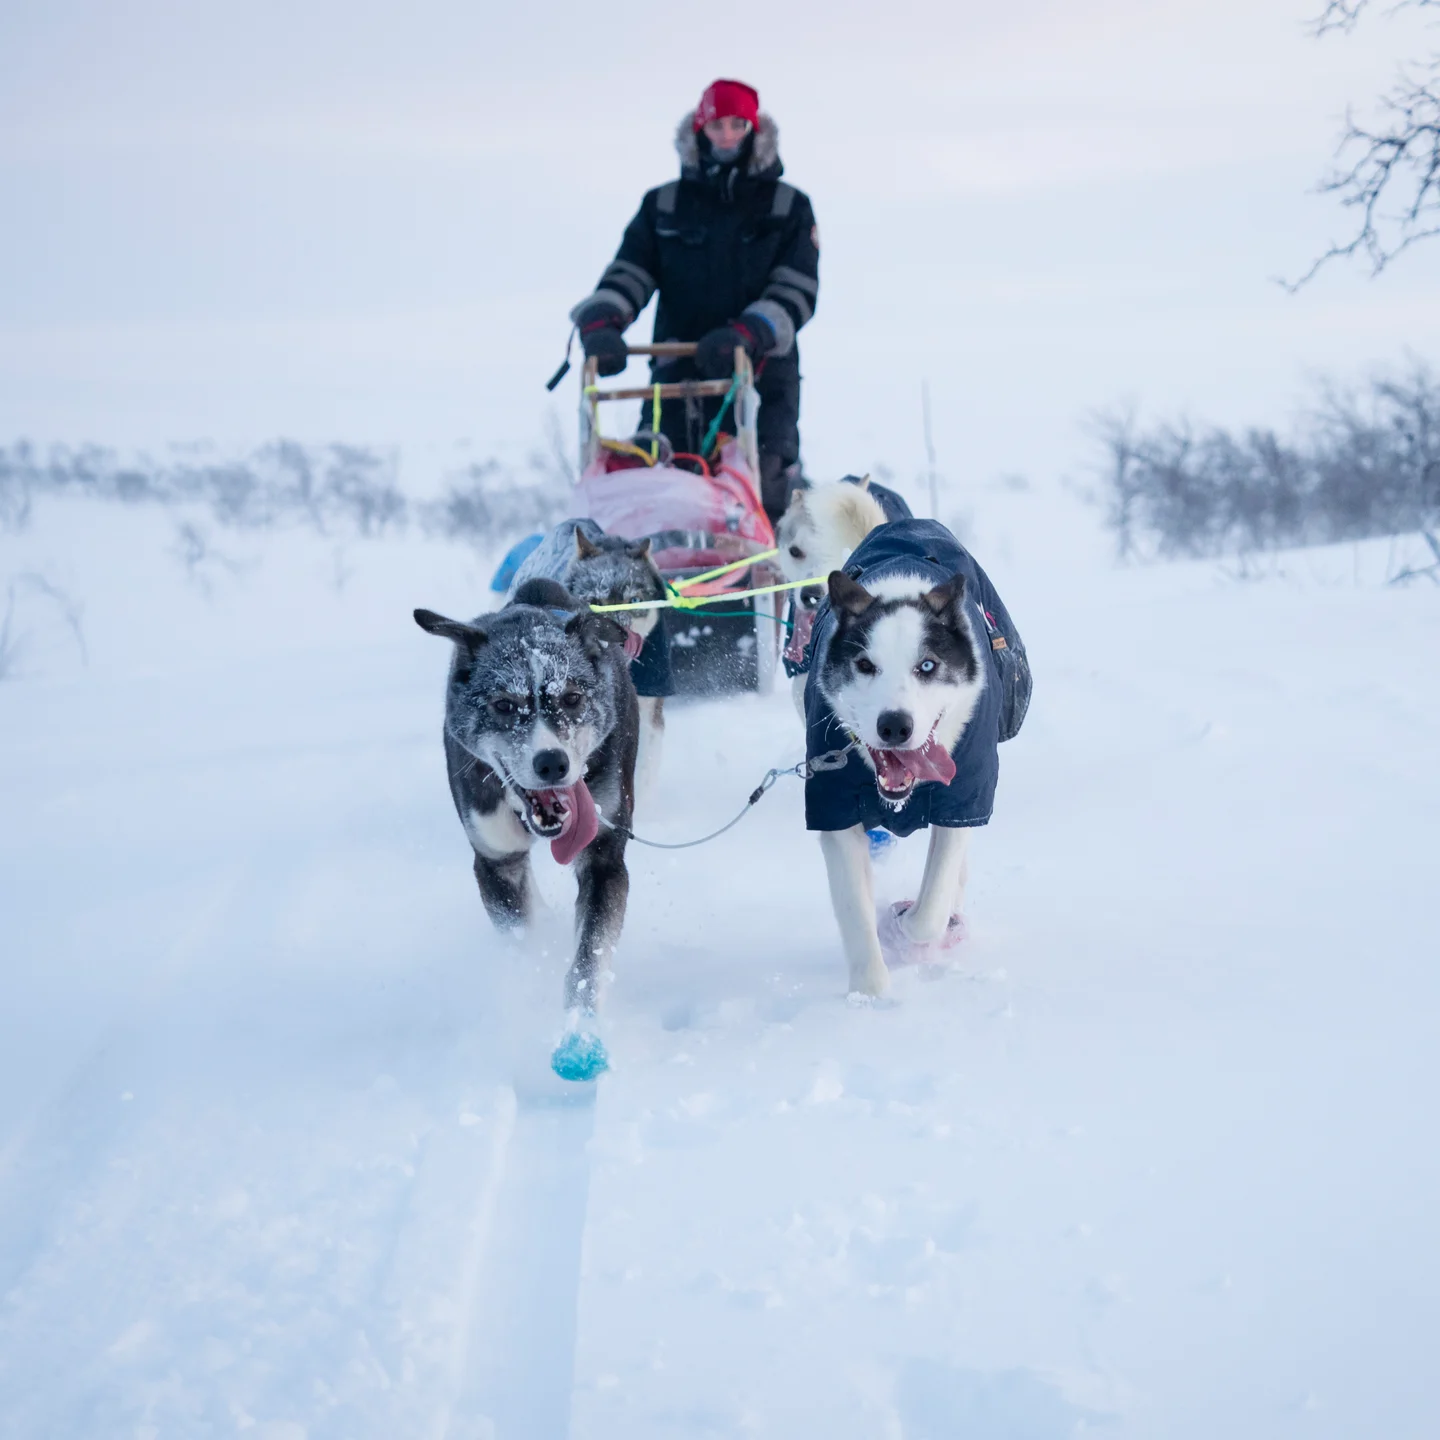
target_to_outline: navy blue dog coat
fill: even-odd
[[[965,575],[965,603],[987,680],[971,718],[952,751],[957,773],[948,784],[918,781],[902,806],[892,806],[881,797],[872,768],[858,750],[850,752],[842,768],[818,771],[805,781],[806,828],[825,832],[861,826],[905,836],[928,825],[960,828],[984,825],[990,820],[998,776],[998,744],[1018,732],[1030,699],[1031,679],[1024,647],[1008,613],[985,572],[945,527],[932,520],[905,519],[876,529],[856,548],[843,570],[864,586],[888,576],[915,575],[937,586],[959,571]],[[828,597],[817,614],[805,695],[808,760],[845,748],[851,740],[818,687],[823,658],[837,626]]]

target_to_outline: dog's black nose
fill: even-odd
[[[914,730],[913,717],[907,712],[896,710],[888,710],[880,713],[877,720],[877,734],[885,746],[904,746],[910,739]]]
[[[544,785],[551,786],[557,785],[565,779],[569,770],[569,759],[563,750],[553,748],[537,752],[533,758],[532,765],[537,776]]]
[[[818,608],[825,594],[824,587],[817,585],[801,587],[799,594],[801,607],[806,610],[814,610]]]

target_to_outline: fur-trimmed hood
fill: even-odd
[[[779,128],[771,116],[762,111],[755,126],[752,150],[744,174],[755,179],[774,179],[782,173],[783,167],[779,153]],[[678,125],[675,138],[675,147],[681,161],[682,173],[686,178],[698,178],[701,170],[699,145],[694,127],[694,109],[686,113]]]

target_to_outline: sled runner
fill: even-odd
[[[580,471],[575,514],[595,519],[607,533],[635,540],[650,537],[653,557],[665,579],[689,597],[726,595],[780,582],[782,575],[768,559],[736,564],[774,549],[774,534],[760,499],[756,420],[759,406],[749,355],[737,347],[732,378],[600,388],[596,358],[585,361],[580,400]],[[679,693],[710,694],[749,688],[767,692],[773,684],[781,641],[783,595],[738,595],[733,602],[660,611],[668,635],[675,686]],[[659,428],[662,401],[721,398],[722,406],[701,447],[703,454],[676,453]],[[640,399],[642,428],[625,440],[604,436],[599,418],[602,403]],[[694,343],[666,342],[628,346],[631,356],[687,357],[695,353]]]

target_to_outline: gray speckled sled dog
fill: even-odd
[[[576,866],[576,948],[564,988],[570,1028],[551,1061],[562,1078],[586,1081],[608,1067],[594,1024],[599,982],[622,931],[629,882],[623,854],[631,821],[638,726],[637,702],[625,654],[623,629],[606,617],[593,615],[553,580],[531,580],[519,586],[511,602],[498,612],[463,623],[420,608],[413,613],[420,628],[454,642],[446,699],[444,745],[452,798],[474,852],[474,873],[490,919],[502,930],[522,929],[533,916],[533,883],[528,853],[536,840],[549,840],[557,862]]]
[[[667,593],[665,582],[651,558],[649,538],[633,541],[607,534],[593,518],[571,518],[555,526],[523,562],[516,574],[514,592],[531,579],[544,578],[556,581],[578,599],[596,605],[665,600]],[[639,698],[640,734],[637,768],[637,795],[649,796],[658,766],[664,723],[664,698],[674,693],[668,639],[657,608],[618,612],[611,617],[623,627],[631,677]]]

